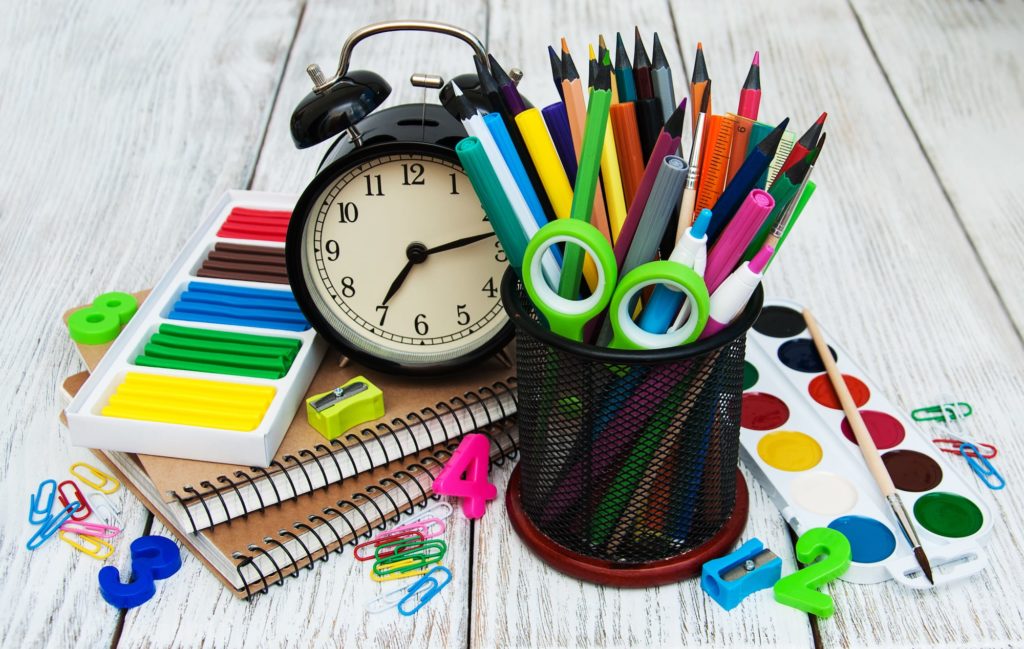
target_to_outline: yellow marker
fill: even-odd
[[[540,178],[546,193],[558,219],[570,219],[573,192],[561,162],[539,111],[534,107],[516,114],[515,120]],[[597,270],[593,260],[586,255],[583,267],[583,274],[591,291],[597,287]]]
[[[612,239],[612,244],[616,241],[626,219],[627,211],[615,145],[615,141],[610,116],[602,149],[601,164],[602,178]]]

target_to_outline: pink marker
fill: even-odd
[[[774,207],[776,202],[769,193],[759,189],[754,189],[748,195],[708,252],[707,266],[705,272],[705,280],[709,293],[714,294],[718,287],[737,266],[744,252]]]
[[[751,261],[743,263],[740,267],[726,278],[710,297],[710,310],[708,322],[700,337],[706,338],[720,331],[730,324],[743,310],[762,279],[765,267],[770,260],[774,251],[773,247],[765,245],[754,257]]]

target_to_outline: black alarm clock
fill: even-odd
[[[408,104],[373,112],[391,92],[386,80],[371,71],[348,71],[348,62],[355,43],[381,32],[409,30],[448,34],[467,42],[486,61],[486,51],[474,35],[455,27],[433,22],[405,21],[372,24],[353,33],[343,46],[338,73],[327,80],[315,65],[307,69],[316,87],[294,110],[290,124],[296,147],[306,148],[340,134],[324,157],[315,176],[297,202],[288,227],[285,252],[289,281],[297,301],[312,326],[346,356],[369,367],[391,373],[430,374],[449,372],[472,365],[502,350],[511,340],[514,330],[500,302],[499,284],[508,262],[453,148],[467,134],[461,124],[439,104]],[[456,79],[468,98],[487,110],[486,99],[473,89],[478,85],[474,74]],[[413,84],[440,88],[440,78],[414,74]]]

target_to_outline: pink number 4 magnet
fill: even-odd
[[[433,490],[436,494],[453,496],[461,498],[462,511],[467,518],[476,519],[483,516],[487,501],[495,499],[497,495],[497,488],[488,480],[489,462],[489,438],[482,434],[467,434],[463,439],[454,453],[433,483]]]

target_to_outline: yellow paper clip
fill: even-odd
[[[86,485],[107,495],[112,494],[120,488],[121,484],[117,479],[84,462],[75,462],[69,469],[70,474]],[[80,467],[84,467],[92,477],[86,477],[75,471]],[[94,482],[92,478],[102,480],[102,482]]]
[[[427,573],[432,568],[428,567],[416,567],[404,572],[400,570],[395,572],[384,575],[378,575],[375,570],[371,570],[370,576],[373,581],[378,582],[383,582],[397,580],[417,576],[421,576]],[[405,566],[413,564],[414,560],[412,559],[406,559],[393,565]]]
[[[114,550],[113,545],[95,537],[85,535],[73,534],[81,540],[77,542],[71,538],[73,533],[69,533],[62,530],[58,533],[61,540],[83,553],[87,555],[102,561],[111,556]],[[84,545],[81,541],[87,542]]]

